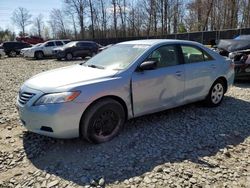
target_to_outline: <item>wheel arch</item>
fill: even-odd
[[[43,53],[44,56],[44,52],[41,50],[37,50],[33,53],[35,54],[39,52]]]
[[[217,78],[213,83],[213,84],[219,80],[220,80],[224,83],[225,89],[225,94],[227,92],[228,88],[228,84],[227,79],[223,76],[221,76]]]
[[[101,100],[110,99],[112,99],[120,103],[122,106],[124,110],[125,114],[125,120],[129,119],[128,118],[128,109],[126,104],[124,100],[120,97],[113,95],[106,95],[108,96],[104,96],[97,99],[91,102],[87,107],[82,114],[81,118],[79,122],[79,134],[80,138],[82,136],[81,131],[81,123],[84,116],[90,107],[95,104]]]

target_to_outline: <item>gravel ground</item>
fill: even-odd
[[[33,187],[37,188],[46,187],[124,187],[178,187],[202,187],[206,188],[213,187],[250,187],[250,83],[238,83],[227,93],[224,101],[220,107],[214,108],[206,108],[199,104],[193,104],[138,118],[128,121],[125,129],[120,135],[110,142],[99,145],[93,145],[79,139],[63,140],[49,138],[28,132],[20,124],[15,106],[15,99],[20,85],[27,79],[33,75],[43,71],[76,63],[81,61],[67,62],[59,62],[53,59],[37,61],[17,58],[0,59],[1,86],[0,103],[0,187]]]

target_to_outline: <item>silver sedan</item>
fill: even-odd
[[[39,74],[31,78],[24,83],[21,88],[17,100],[17,105],[21,120],[24,126],[29,130],[36,133],[53,137],[62,138],[71,138],[80,136],[89,141],[96,143],[102,143],[110,140],[118,134],[122,129],[126,120],[147,114],[175,107],[196,101],[204,101],[206,105],[214,107],[219,105],[222,101],[225,93],[233,83],[234,77],[234,67],[231,61],[226,59],[198,43],[188,41],[172,40],[139,40],[120,43],[111,47],[95,56],[84,63],[53,70]]]

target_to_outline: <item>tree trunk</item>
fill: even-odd
[[[92,35],[93,40],[95,38],[95,34],[94,21],[94,16],[93,11],[92,0],[89,0],[89,4],[91,16],[91,21],[92,27],[91,25]]]

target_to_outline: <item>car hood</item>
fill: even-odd
[[[39,90],[43,92],[52,92],[60,89],[69,86],[70,89],[70,85],[78,86],[82,85],[86,82],[96,81],[100,79],[104,79],[105,78],[114,76],[118,71],[105,69],[99,69],[95,68],[87,67],[83,65],[71,65],[73,66],[69,66],[44,72],[36,75],[32,77],[24,83],[27,86],[34,89]]]
[[[27,47],[29,48],[24,48],[20,50],[23,51],[29,50],[33,47]]]

